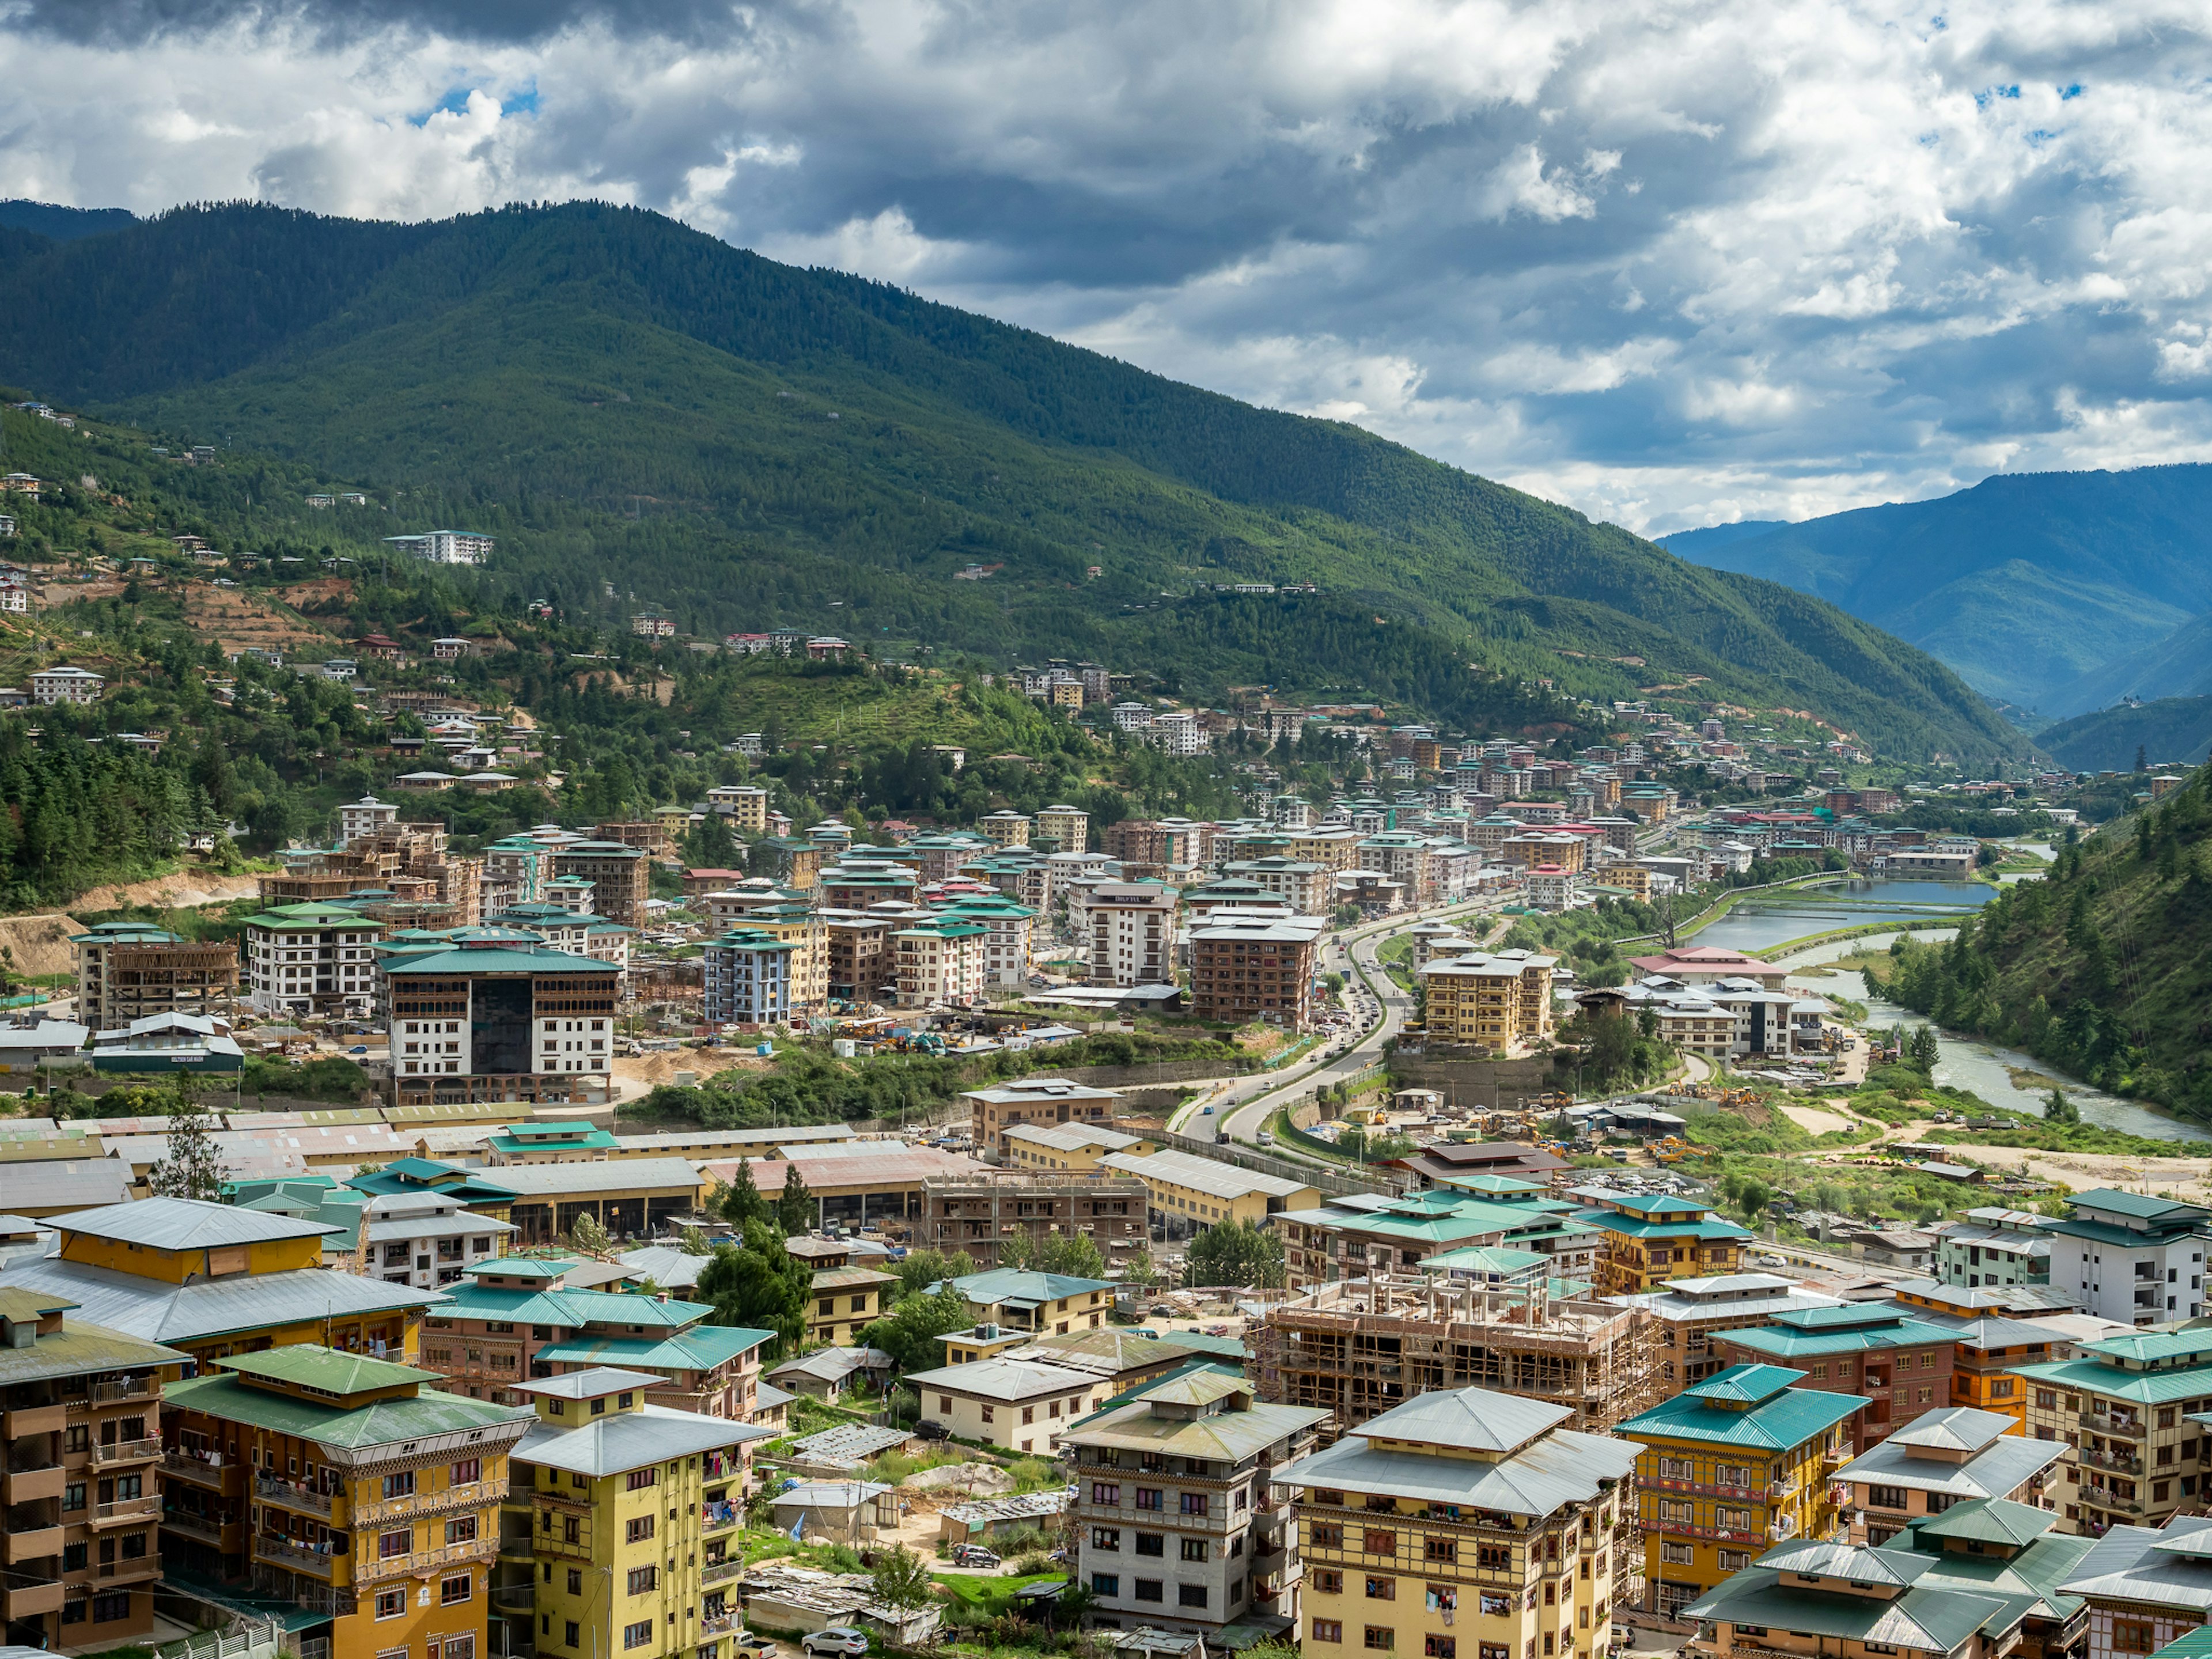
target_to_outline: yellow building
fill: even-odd
[[[1174,1231],[1194,1231],[1224,1220],[1265,1224],[1272,1215],[1316,1206],[1321,1200],[1318,1188],[1294,1180],[1268,1176],[1177,1151],[1161,1151],[1145,1158],[1118,1152],[1100,1158],[1097,1167],[1136,1176],[1146,1184],[1150,1208]]]
[[[1110,1381],[1071,1368],[998,1356],[908,1375],[904,1382],[917,1391],[921,1418],[941,1424],[953,1438],[995,1446],[1022,1454],[1052,1455],[1060,1433],[1114,1392]]]
[[[763,788],[750,786],[733,785],[710,787],[707,796],[709,810],[729,819],[733,830],[764,834],[768,827],[769,793]]]
[[[1599,1291],[1610,1296],[1645,1292],[1678,1279],[1699,1279],[1735,1273],[1742,1265],[1744,1248],[1755,1236],[1741,1226],[1714,1218],[1711,1206],[1672,1195],[1610,1194],[1595,1208],[1576,1213],[1575,1220],[1600,1228],[1605,1236],[1597,1268]]]
[[[997,1269],[941,1282],[930,1290],[950,1287],[963,1297],[974,1321],[1034,1335],[1069,1334],[1073,1330],[1101,1328],[1112,1305],[1112,1286],[1109,1282],[1023,1269]]]
[[[774,940],[792,945],[788,998],[793,1008],[819,1007],[828,995],[828,927],[820,912],[803,903],[773,903],[750,908],[743,913],[743,927],[766,933]]]
[[[434,1373],[318,1346],[301,1345],[223,1359],[213,1373],[168,1386],[163,1404],[164,1555],[167,1566],[252,1589],[324,1620],[298,1632],[302,1642],[327,1641],[330,1659],[368,1659],[404,1649],[446,1659],[486,1659],[491,1566],[499,1552],[498,1507],[508,1487],[508,1455],[532,1423],[528,1412],[426,1389]]]
[[[1425,1024],[1430,1036],[1442,1041],[1476,1044],[1502,1053],[1549,1039],[1553,1028],[1552,979],[1556,959],[1518,950],[1431,960],[1422,968],[1419,976],[1425,995]]]
[[[185,1199],[153,1198],[54,1218],[62,1242],[56,1255],[14,1261],[0,1271],[0,1288],[16,1287],[65,1297],[88,1322],[182,1350],[204,1365],[233,1354],[307,1343],[410,1362],[417,1356],[424,1310],[440,1292],[323,1268],[322,1239],[340,1229],[283,1215]],[[253,1293],[240,1297],[241,1281],[251,1279]]]
[[[1589,1659],[1607,1652],[1619,1562],[1613,1553],[1623,1482],[1636,1466],[1635,1449],[1616,1438],[1558,1428],[1572,1413],[1567,1407],[1474,1388],[1425,1394],[1367,1422],[1324,1450],[1275,1470],[1272,1485],[1295,1488],[1304,1581],[1302,1648],[1308,1659],[1357,1659],[1363,1652],[1435,1659]]]
[[[535,1399],[536,1419],[516,1454],[507,1515],[510,1542],[520,1543],[526,1528],[535,1577],[500,1586],[500,1610],[535,1620],[534,1652],[544,1659],[721,1659],[739,1618],[736,1583],[741,1563],[732,1547],[744,1520],[744,1443],[773,1434],[770,1429],[646,1404],[646,1392],[661,1381],[650,1374],[601,1367],[520,1386]],[[502,1646],[504,1653],[532,1650],[532,1638]]]
[[[812,1296],[806,1316],[806,1345],[857,1346],[861,1330],[881,1316],[884,1287],[896,1282],[896,1275],[852,1265],[850,1244],[831,1238],[811,1236],[787,1239],[787,1253],[807,1262],[813,1270],[811,1286]]]
[[[1158,1150],[1158,1142],[1101,1124],[1072,1120],[1065,1123],[1020,1123],[1003,1131],[1006,1161],[1012,1168],[1029,1170],[1091,1173],[1098,1170],[1101,1159],[1115,1152],[1146,1158]]]
[[[1845,1436],[1851,1419],[1869,1401],[1861,1395],[1794,1388],[1807,1373],[1780,1366],[1746,1364],[1729,1368],[1617,1426],[1616,1434],[1637,1443],[1637,1499],[1644,1540],[1645,1611],[1669,1618],[1731,1576],[1745,1570],[1774,1542],[1826,1535],[1835,1520],[1828,1478],[1851,1455]]]

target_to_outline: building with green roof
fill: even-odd
[[[1909,1550],[1795,1540],[1765,1551],[1751,1566],[1680,1609],[1680,1615],[1709,1626],[1713,1659],[1826,1654],[1891,1654],[1901,1659],[1993,1659],[2021,1652],[2021,1636],[2030,1617],[2047,1604],[2040,1593],[2024,1582],[2011,1583],[2002,1572],[1981,1575],[1952,1567],[1949,1550]]]
[[[1855,1437],[1863,1450],[1925,1413],[1950,1407],[1956,1334],[1950,1329],[1918,1318],[1894,1304],[1848,1304],[1778,1310],[1764,1326],[1716,1331],[1709,1340],[1714,1350],[1730,1364],[1771,1363],[1796,1367],[1808,1372],[1807,1387],[1869,1397]]]
[[[2111,1189],[2090,1189],[2070,1196],[2071,1216],[2042,1223],[2051,1238],[2050,1284],[2073,1295],[2085,1311],[2124,1323],[2148,1326],[2197,1318],[2203,1310],[2205,1232],[2212,1228],[2212,1208]]]
[[[384,968],[389,988],[389,1048],[396,1105],[486,1101],[585,1103],[605,1098],[614,1042],[615,1006],[621,971],[612,963],[543,947],[486,940],[460,943],[441,951],[388,958]]]
[[[2137,1333],[2078,1345],[2075,1358],[2014,1368],[2026,1386],[2027,1434],[2076,1444],[2063,1497],[2084,1528],[2094,1532],[2114,1525],[2156,1526],[2179,1511],[2202,1507],[2197,1462],[2187,1451],[2206,1439],[2205,1415],[2212,1413],[2212,1328]]]
[[[1860,1396],[1799,1387],[1807,1374],[1793,1368],[1755,1363],[1735,1365],[1617,1425],[1616,1434],[1637,1443],[1639,1516],[1644,1534],[1645,1612],[1669,1617],[1747,1567],[1765,1545],[1780,1540],[1823,1536],[1836,1519],[1827,1476],[1850,1457],[1852,1420],[1869,1401]]]
[[[1633,1295],[1659,1288],[1673,1279],[1705,1278],[1733,1273],[1741,1269],[1744,1249],[1754,1237],[1748,1230],[1714,1216],[1712,1205],[1674,1195],[1630,1194],[1588,1186],[1573,1193],[1592,1206],[1576,1212],[1575,1220],[1598,1230],[1605,1236],[1595,1273],[1603,1295]]]
[[[262,1014],[305,1015],[313,1013],[367,1016],[374,1006],[379,945],[387,926],[350,903],[311,902],[275,906],[247,919],[243,925],[244,955],[241,965],[250,1005]]]

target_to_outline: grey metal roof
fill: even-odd
[[[2064,1593],[2175,1607],[2202,1613],[2212,1608],[2212,1563],[2157,1548],[2166,1539],[2160,1530],[2120,1525],[2107,1530],[2059,1588]],[[2203,1528],[2203,1517],[2175,1516],[2165,1529],[2176,1543]]]
[[[1785,1571],[1839,1578],[1853,1583],[1908,1586],[1936,1564],[1930,1556],[1808,1538],[1784,1543],[1759,1558],[1758,1566]]]
[[[167,1197],[155,1197],[58,1217],[55,1224],[64,1231],[165,1250],[215,1248],[322,1236],[341,1231],[334,1226],[204,1200]]]
[[[118,1206],[128,1198],[132,1172],[129,1165],[112,1157],[90,1157],[80,1159],[36,1161],[34,1170],[24,1169],[20,1180],[25,1183],[35,1182],[35,1192],[26,1189],[14,1194],[15,1202],[35,1202],[37,1207],[53,1211],[42,1224],[51,1228],[68,1224],[75,1216],[103,1206]],[[17,1184],[17,1177],[11,1172],[10,1186]]]
[[[1999,1636],[2018,1624],[2038,1602],[2035,1596],[1978,1594],[1950,1588],[1911,1589],[1893,1600],[1797,1584],[1784,1587],[1771,1571],[1755,1569],[1735,1576],[1680,1612],[1680,1617],[1779,1628],[1795,1632],[1942,1653],[1949,1652],[1978,1630]]]
[[[755,1412],[774,1409],[788,1405],[796,1396],[768,1382],[763,1382],[755,1384]]]
[[[447,1300],[445,1293],[312,1267],[174,1285],[49,1256],[20,1260],[0,1268],[0,1286],[18,1286],[68,1295],[86,1320],[150,1341],[179,1343],[273,1326],[435,1304]]]
[[[892,1486],[880,1483],[854,1480],[801,1482],[776,1495],[773,1500],[775,1509],[805,1508],[849,1510],[895,1490]]]
[[[1369,1438],[1426,1443],[1472,1450],[1514,1451],[1573,1415],[1571,1408],[1477,1388],[1426,1393],[1366,1422],[1358,1432]]]
[[[512,1454],[517,1460],[592,1477],[625,1472],[664,1461],[731,1447],[775,1436],[772,1429],[647,1404],[633,1411],[617,1413],[566,1431],[542,1421],[533,1426]]]
[[[1923,1413],[1905,1428],[1891,1434],[1884,1443],[1948,1450],[1974,1451],[1985,1448],[2015,1425],[2017,1420],[2005,1414],[1960,1406]]]
[[[1014,1361],[1003,1356],[995,1356],[988,1359],[908,1374],[904,1381],[912,1387],[965,1395],[994,1401],[1012,1402],[1091,1389],[1098,1380],[1090,1373],[1054,1364]]]
[[[707,1184],[692,1162],[682,1158],[665,1158],[501,1165],[485,1172],[488,1177],[524,1198],[541,1198],[646,1188],[684,1187],[696,1189]]]
[[[602,1397],[629,1390],[664,1386],[667,1379],[658,1374],[602,1366],[569,1373],[558,1376],[510,1384],[514,1391],[567,1400],[586,1400]]]
[[[662,1288],[673,1291],[694,1289],[702,1269],[713,1258],[709,1255],[692,1255],[676,1246],[652,1245],[621,1254],[617,1260],[633,1273],[650,1279]]]
[[[1493,1462],[1375,1450],[1364,1437],[1376,1424],[1372,1422],[1326,1449],[1277,1469],[1273,1484],[1425,1499],[1508,1514],[1542,1517],[1575,1503],[1587,1503],[1598,1495],[1601,1481],[1620,1481],[1633,1471],[1638,1446],[1611,1437],[1557,1429],[1536,1444]]]
[[[1899,1443],[1894,1435],[1843,1467],[1837,1478],[1849,1481],[1896,1486],[1965,1498],[2008,1498],[2037,1473],[2057,1462],[2067,1449],[2063,1442],[2030,1440],[2016,1434],[1999,1437],[1981,1452],[1961,1463],[1922,1454],[1922,1449]]]

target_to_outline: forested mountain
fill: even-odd
[[[52,240],[64,240],[121,229],[137,222],[136,216],[125,209],[81,209],[19,198],[0,200],[0,227],[31,232]]]
[[[2076,771],[2121,770],[2132,767],[2139,755],[2151,764],[2203,763],[2212,748],[2212,696],[2172,697],[2100,710],[2049,726],[2038,734],[2038,743],[2057,763]]]
[[[233,444],[307,464],[389,509],[332,518],[332,534],[368,542],[401,529],[458,520],[503,537],[494,577],[577,605],[660,607],[701,632],[792,624],[999,656],[1070,653],[1179,674],[1194,695],[1249,682],[1402,698],[1471,729],[1543,716],[1529,681],[1603,699],[1670,686],[1699,698],[1811,711],[1894,752],[1987,763],[2016,745],[2011,730],[1942,665],[1832,607],[1777,585],[1700,570],[1619,529],[1439,464],[1349,426],[1261,410],[877,283],[770,263],[644,211],[579,204],[407,226],[328,219],[258,207],[182,210],[110,234],[59,242],[16,232],[0,244],[0,377],[46,397],[106,407],[185,442]],[[1235,581],[1317,584],[1314,597],[1216,593]]]
[[[2212,466],[2179,465],[2127,471],[2001,476],[1942,499],[1861,509],[1746,534],[1727,526],[1663,538],[1680,556],[1713,568],[1765,577],[1821,597],[1936,655],[1984,694],[2058,717],[2101,707],[2129,693],[2148,697],[2212,689],[2212,633],[2203,628],[2175,661],[2158,655],[2162,641],[2212,608]]]

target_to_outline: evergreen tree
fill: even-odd
[[[1224,1220],[1203,1230],[1192,1240],[1187,1254],[1184,1279],[1188,1287],[1231,1286],[1241,1288],[1279,1288],[1285,1283],[1282,1235],[1272,1229],[1263,1229],[1250,1221]]]
[[[776,1208],[776,1218],[784,1235],[787,1237],[805,1234],[813,1227],[817,1219],[816,1203],[795,1165],[787,1165],[786,1179]]]
[[[212,1138],[217,1127],[214,1117],[186,1094],[180,1107],[173,1112],[166,1156],[150,1167],[148,1178],[151,1195],[220,1202],[229,1172]]]
[[[769,1207],[758,1191],[748,1158],[741,1158],[736,1177],[722,1195],[721,1210],[723,1218],[741,1229],[749,1222],[769,1218]]]

